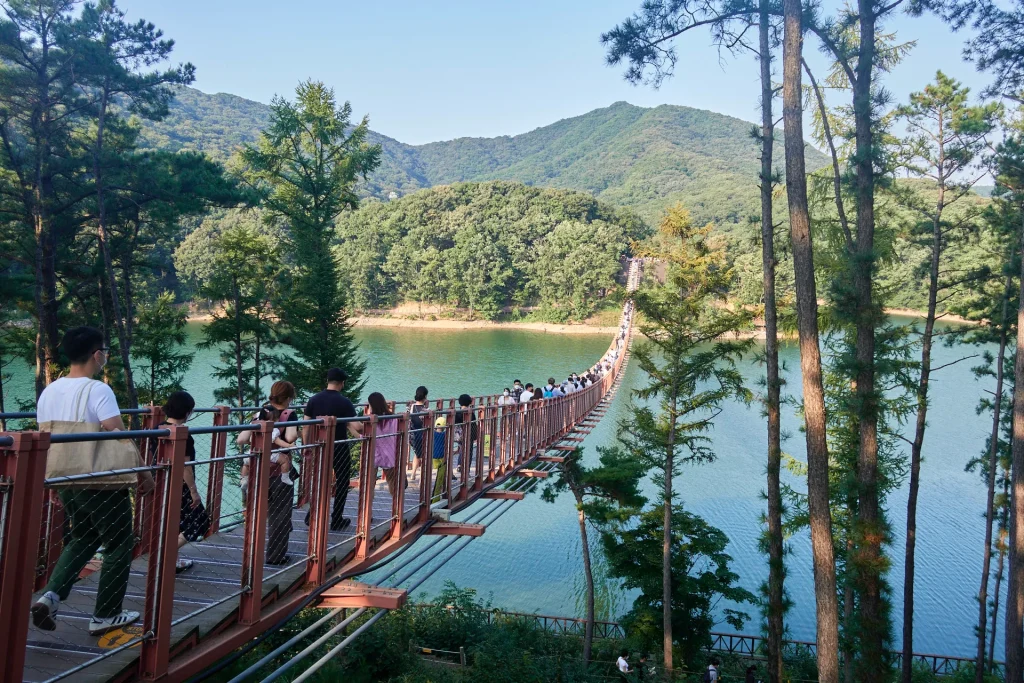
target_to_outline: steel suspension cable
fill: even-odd
[[[464,537],[462,538],[450,538],[451,542],[423,561],[403,576],[393,582],[393,586],[397,587],[406,581],[446,550],[462,540],[462,545],[408,588],[409,593],[414,591],[452,559],[477,537]],[[325,665],[366,630],[387,614],[389,610],[380,610],[354,632],[313,664],[292,682],[297,683],[305,680]],[[486,512],[487,508],[477,512],[471,517],[481,519],[485,526],[492,524],[509,510],[516,501],[502,501],[497,509],[491,512],[497,514],[485,523],[479,514]],[[261,682],[268,683],[276,679],[310,652],[308,647]],[[538,478],[525,483],[523,490],[528,492],[539,484]],[[426,552],[425,549],[405,563],[407,565]],[[397,568],[382,581],[398,572]],[[554,467],[551,465],[541,471],[548,471]],[[317,643],[323,642],[321,638]]]
[[[267,664],[280,656],[296,643],[307,637],[340,612],[341,608],[333,610],[327,615],[297,634],[253,665],[237,676],[228,683],[238,683],[250,676]],[[378,584],[390,578],[431,549],[441,541],[450,541],[447,545],[418,566],[413,572],[409,572],[403,581],[452,545],[455,540],[460,540],[453,537],[444,538],[438,537],[432,543],[421,549],[396,567],[389,573],[378,579]],[[482,517],[495,504],[501,502],[492,500],[487,502],[483,508],[474,512],[466,522],[470,523]],[[520,482],[514,482],[508,490],[515,490],[520,487]],[[531,484],[536,484],[537,480],[531,480],[523,488],[532,488]],[[372,568],[364,573],[371,573]]]

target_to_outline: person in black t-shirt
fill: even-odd
[[[362,423],[347,423],[347,433],[340,423],[336,431],[333,461],[333,468],[335,477],[334,500],[330,523],[330,531],[342,531],[351,524],[351,520],[344,515],[352,469],[352,457],[349,444],[345,440],[350,433],[354,438],[362,433]],[[326,389],[310,398],[305,409],[305,419],[315,419],[325,416],[333,416],[340,420],[357,417],[353,403],[341,393],[344,388],[347,374],[339,368],[332,368],[328,371]],[[313,443],[313,428],[308,426],[304,428],[303,443]],[[309,517],[307,512],[306,521],[308,526]]]
[[[429,438],[429,433],[426,439],[424,434],[429,432],[429,426],[425,428],[422,415],[429,411],[428,399],[428,387],[419,385],[416,390],[413,403],[409,405],[411,441],[412,459],[411,469],[409,476],[411,480],[416,481],[420,478],[421,467],[426,461],[425,445]]]
[[[456,471],[456,476],[461,476],[461,466],[470,467],[474,448],[477,440],[478,428],[472,404],[473,400],[469,394],[461,394],[458,399],[459,408],[456,412],[454,422],[456,429],[454,440],[454,467]],[[462,462],[462,453],[466,453],[466,463]],[[469,423],[468,428],[464,423]]]

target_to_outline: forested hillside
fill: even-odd
[[[550,321],[584,320],[594,312],[606,292],[613,288],[631,241],[645,238],[651,230],[634,213],[607,205],[582,192],[532,187],[505,181],[462,183],[427,189],[390,202],[367,199],[357,211],[342,213],[336,224],[339,282],[353,311],[388,309],[406,303],[418,303],[425,315],[456,307],[475,317],[493,319],[506,308],[530,307],[535,317]],[[208,283],[216,277],[218,248],[225,236],[242,228],[269,239],[272,244],[283,244],[284,233],[255,211],[213,212],[188,233],[175,252],[174,259],[185,297],[209,289]]]
[[[459,307],[487,318],[494,318],[503,307],[536,304],[547,320],[585,319],[593,312],[603,291],[613,285],[631,241],[647,236],[647,226],[629,211],[619,210],[576,191],[534,188],[509,181],[462,183],[422,191],[392,202],[367,201],[355,212],[345,214],[338,220],[339,260],[350,304],[361,309],[386,308],[408,301]]]
[[[665,105],[650,109],[620,102],[519,135],[490,138],[463,138],[414,146],[371,132],[367,140],[382,146],[382,163],[362,189],[362,195],[386,198],[393,192],[401,196],[422,188],[462,181],[513,180],[530,185],[582,190],[616,206],[630,208],[653,224],[666,207],[683,200],[698,222],[713,220],[727,231],[757,212],[757,195],[758,151],[749,134],[752,124],[720,114],[686,107]],[[169,117],[160,122],[144,122],[146,143],[157,148],[202,150],[216,159],[226,160],[241,143],[253,142],[269,118],[269,106],[231,95],[212,95],[182,87]],[[823,166],[824,157],[808,148],[808,168]]]

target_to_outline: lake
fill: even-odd
[[[963,471],[966,462],[983,448],[991,422],[974,411],[979,399],[995,382],[976,380],[970,370],[976,359],[947,367],[933,376],[929,429],[925,442],[918,515],[915,651],[972,657],[982,550],[985,488],[979,475]],[[536,383],[588,368],[605,350],[610,339],[602,335],[559,335],[513,330],[442,331],[401,328],[356,328],[356,334],[368,366],[365,394],[379,390],[390,400],[410,400],[417,385],[427,384],[432,398],[499,392],[515,378]],[[475,589],[504,609],[563,616],[582,615],[578,527],[571,495],[564,495],[554,504],[545,503],[535,494],[514,506],[422,587],[429,594],[437,591],[446,579]],[[757,549],[765,483],[766,428],[758,406],[727,405],[712,434],[717,461],[686,469],[675,487],[686,505],[724,531],[731,539],[729,550],[743,585],[754,593],[767,575],[767,562]],[[791,639],[814,640],[813,584],[809,538],[805,532],[789,539],[787,589],[795,604],[786,620]],[[906,485],[888,498],[888,516],[894,530],[892,554],[893,620],[897,634],[902,620],[903,533],[905,525]],[[632,364],[607,416],[582,444],[590,458],[595,458],[595,446],[610,443],[633,390],[643,384],[643,374]],[[198,350],[184,384],[202,406],[212,405],[213,382],[208,370],[218,360],[215,350]],[[792,435],[783,443],[784,451],[802,460],[805,446],[795,413],[783,408],[783,432]],[[799,356],[795,345],[783,345],[781,352],[788,393],[800,392]],[[11,397],[31,397],[33,376],[27,366],[17,371],[8,391],[8,410],[15,409]],[[940,345],[935,349],[935,368],[980,350],[973,347],[950,349]],[[742,367],[752,389],[764,371],[751,360]],[[627,610],[631,598],[626,596],[605,606],[614,617]],[[758,633],[758,615],[748,609],[753,618],[745,632]],[[199,324],[189,324],[190,342],[199,341]],[[1002,617],[995,656],[1002,657]],[[803,483],[783,473],[784,480],[803,490]]]

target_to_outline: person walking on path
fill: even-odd
[[[341,532],[351,524],[351,520],[344,515],[350,484],[352,465],[352,459],[348,437],[357,437],[362,434],[363,424],[355,422],[337,424],[333,459],[334,485],[334,499],[330,521],[330,531]],[[355,407],[349,399],[341,393],[344,389],[348,374],[338,368],[328,369],[326,388],[309,399],[305,411],[305,419],[315,419],[326,416],[334,416],[340,421],[357,417]],[[312,426],[304,427],[303,444],[315,443]],[[307,512],[306,520],[307,526],[309,520]]]
[[[620,653],[620,655],[616,662],[616,665],[622,680],[631,680],[628,674],[632,673],[628,663],[629,651],[624,649]]]
[[[179,550],[188,543],[201,541],[207,534],[211,525],[210,519],[202,503],[202,499],[197,488],[194,467],[186,466],[183,470],[183,479],[181,495],[181,509],[179,526],[178,545]],[[162,425],[181,425],[187,422],[195,406],[195,400],[188,392],[178,391],[171,394],[166,400],[163,407],[165,419]],[[185,451],[186,461],[193,462],[196,456],[195,442],[193,436],[189,433]],[[177,574],[192,568],[193,560],[179,557],[176,567]]]
[[[271,469],[269,475],[268,518],[268,534],[266,544],[266,564],[271,565],[280,565],[287,564],[290,558],[288,554],[288,543],[292,529],[291,514],[294,501],[294,485],[289,475],[291,468],[291,459],[290,452],[282,452],[271,455]],[[295,396],[294,386],[289,381],[277,381],[272,385],[268,403],[261,408],[258,420],[271,420],[275,422],[289,422],[295,420],[294,411],[289,408]],[[298,431],[295,426],[285,428],[283,433],[274,428],[273,448],[290,448],[298,438]]]
[[[31,609],[32,622],[40,629],[50,631],[57,629],[56,617],[62,601],[67,599],[82,570],[102,545],[103,559],[94,611],[87,628],[93,636],[134,623],[140,616],[139,611],[123,610],[134,544],[132,500],[127,486],[118,489],[79,487],[62,487],[58,494],[70,523],[70,532],[51,576],[41,595]],[[104,383],[93,379],[106,364],[109,350],[99,329],[82,326],[68,330],[62,340],[62,350],[71,363],[68,375],[54,381],[43,390],[37,402],[37,419],[42,431],[51,431],[55,423],[98,423],[103,431],[122,431],[124,426],[114,392]],[[143,493],[153,490],[154,483],[150,472],[138,474],[139,491]]]
[[[420,477],[422,463],[426,461],[425,445],[428,439],[425,433],[430,429],[424,427],[422,414],[428,412],[430,408],[427,404],[428,388],[420,385],[416,390],[413,404],[409,405],[411,437],[412,462],[410,478],[415,481]]]
[[[392,501],[397,497],[399,488],[399,471],[397,457],[399,419],[393,415],[392,411],[385,398],[380,392],[373,392],[368,397],[368,403],[365,414],[377,416],[377,420],[374,444],[374,456],[375,466],[382,469]]]
[[[446,482],[445,448],[447,421],[446,416],[442,415],[436,418],[433,436],[432,461],[432,469],[434,473],[434,485],[431,500],[439,499],[448,488],[450,482]]]
[[[456,476],[461,476],[460,468],[464,465],[462,456],[465,451],[467,459],[472,457],[477,437],[477,429],[476,417],[472,406],[473,398],[468,394],[461,394],[457,400],[459,407],[455,415],[455,433],[453,437],[453,448],[454,466]]]
[[[704,683],[717,683],[720,679],[718,668],[721,664],[717,658],[712,658],[702,679]]]

